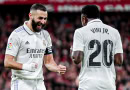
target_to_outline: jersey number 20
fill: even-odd
[[[103,47],[102,51],[103,50],[102,56],[103,55],[102,59],[103,58],[102,62],[104,63],[102,64],[108,67],[112,64],[112,57],[113,43],[111,40],[106,40],[103,42],[103,46],[101,46],[101,43],[97,40],[91,40],[89,44],[89,50],[92,50],[93,49],[95,44],[97,45],[96,51],[95,51],[90,55],[89,60],[89,66],[101,66],[101,62],[94,62],[93,59],[99,55],[101,51],[101,47]]]

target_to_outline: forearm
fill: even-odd
[[[15,57],[7,54],[5,55],[4,66],[7,68],[16,69],[17,70],[21,70],[22,68],[22,64],[18,63],[14,60],[15,58]]]
[[[47,55],[45,55],[44,58],[44,63],[47,69],[54,72],[58,72],[59,69],[57,64],[55,62],[53,58],[53,55],[51,54]]]
[[[123,54],[121,53],[116,53],[118,54],[114,55],[114,64],[118,66],[122,66],[123,62]]]
[[[57,65],[53,58],[53,55],[51,54],[44,56],[44,63],[47,69],[51,71],[61,73],[59,74],[64,74],[66,71],[66,67],[62,65]]]
[[[60,71],[59,70],[58,66],[54,63],[55,64],[50,64],[52,63],[48,64],[45,64],[46,68],[51,71],[56,72]]]
[[[72,59],[75,64],[79,64],[83,59],[84,55],[82,51],[74,51],[72,55]]]
[[[18,63],[15,61],[8,61],[4,63],[4,66],[7,68],[9,68],[17,70],[22,70],[22,64]]]
[[[33,72],[37,69],[38,65],[38,64],[34,62],[29,64],[24,63],[26,64],[19,63],[14,60],[15,59],[14,56],[8,55],[7,54],[5,55],[4,66],[7,68],[9,68],[17,70],[25,70]]]

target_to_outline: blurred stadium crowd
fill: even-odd
[[[72,61],[70,58],[70,48],[72,44],[73,39],[73,35],[76,28],[82,27],[81,24],[80,17],[80,13],[49,13],[48,23],[46,27],[51,36],[53,44],[54,57],[57,64],[61,63],[67,66],[67,71],[65,75],[62,75],[62,76],[57,73],[55,73],[48,71],[43,65],[45,82],[47,89],[48,90],[77,90],[77,88],[76,79],[79,73],[80,69],[80,65],[76,66]],[[101,20],[105,23],[114,27],[118,29],[121,35],[122,40],[123,44],[124,56],[124,60],[123,67],[116,67],[117,71],[117,90],[130,90],[130,17],[130,13],[126,12],[125,13],[121,12],[111,12],[105,13],[107,12],[102,12],[101,15]],[[22,25],[25,20],[27,20],[27,16],[25,15],[22,16],[9,13],[5,14],[1,14],[0,17],[0,90],[10,90],[11,70],[6,68],[4,68],[4,55],[8,38],[11,32],[20,25]]]

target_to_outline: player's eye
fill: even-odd
[[[44,17],[39,17],[40,20],[44,19],[42,18]]]
[[[44,18],[44,20],[47,20],[47,18]]]
[[[47,20],[47,17],[43,18],[45,17],[39,17],[40,20],[45,19],[43,20]]]

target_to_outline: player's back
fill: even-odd
[[[90,87],[91,89],[92,90],[115,90],[115,77],[116,79],[114,64],[114,60],[115,46],[117,39],[116,33],[117,35],[118,33],[119,32],[115,29],[107,25],[103,24],[101,20],[97,19],[90,21],[87,25],[77,30],[81,35],[83,40],[84,46],[84,51],[83,49],[84,54],[84,58],[82,62],[82,64],[81,71],[79,76],[80,82],[80,86],[78,87],[83,87],[89,90]]]

